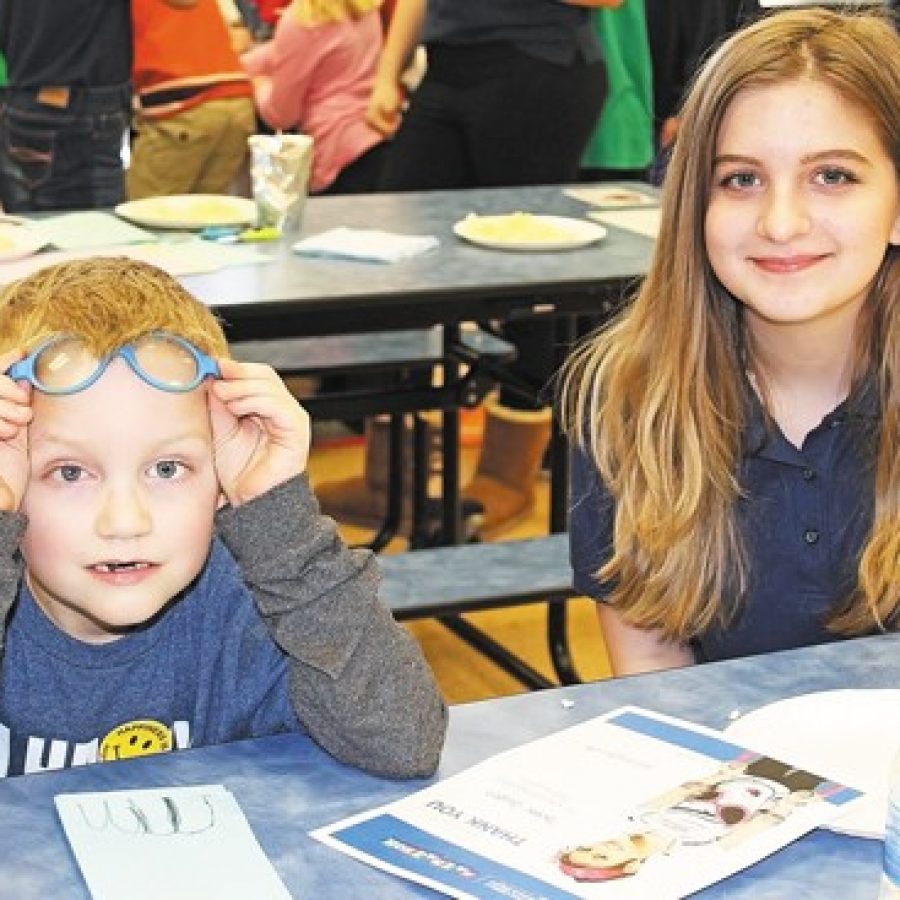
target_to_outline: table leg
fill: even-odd
[[[456,407],[445,409],[442,414],[442,543],[452,545],[460,542],[461,530],[460,491],[460,428],[459,411]],[[449,351],[452,345],[459,342],[459,326],[445,326],[443,335],[444,349],[444,384],[456,379],[459,373],[459,365],[454,361]]]
[[[556,533],[567,531],[568,522],[568,444],[558,422],[558,417],[554,417],[551,435],[551,468],[549,514],[549,532]],[[562,684],[574,684],[580,681],[575,669],[568,643],[567,628],[567,600],[548,604],[547,633],[548,647],[554,670]],[[576,336],[576,321],[574,316],[560,316],[555,321],[556,372],[560,369]]]
[[[365,546],[377,553],[381,550],[398,534],[402,518],[404,485],[405,441],[405,415],[395,413],[390,416],[389,437],[388,485],[387,494],[388,503],[386,515],[377,533]]]
[[[417,549],[429,545],[430,538],[429,529],[429,512],[428,483],[430,479],[432,450],[429,425],[421,415],[413,413],[413,466],[411,514],[411,527],[409,549]]]
[[[558,686],[486,634],[460,616],[441,616],[438,621],[454,634],[483,655],[508,674],[520,681],[526,687],[533,690],[553,688]]]

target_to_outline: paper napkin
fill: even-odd
[[[67,837],[94,900],[155,900],[176,897],[217,900],[242,900],[249,897],[271,900],[290,900],[290,896],[255,837],[233,794],[221,785],[196,786],[56,795],[55,803]]]
[[[600,211],[590,210],[587,215],[592,219],[603,224],[635,232],[649,238],[656,238],[661,224],[661,210],[658,208],[608,210]]]
[[[302,256],[353,260],[380,263],[391,263],[414,257],[435,249],[439,243],[436,237],[399,234],[386,231],[338,227],[299,241],[293,245],[293,250]]]
[[[86,211],[69,213],[40,219],[32,220],[32,227],[49,243],[61,250],[75,250],[129,244],[153,242],[157,240],[154,234],[124,221],[113,215],[100,211]]]

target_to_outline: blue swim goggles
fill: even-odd
[[[98,359],[80,337],[62,334],[54,336],[39,344],[27,357],[11,366],[6,373],[12,380],[27,380],[39,391],[52,395],[69,395],[85,390],[99,379],[113,359],[120,357],[124,359],[136,375],[152,387],[168,392],[183,393],[197,388],[207,376],[218,377],[220,373],[215,361],[183,338],[164,332],[154,332],[143,336]]]

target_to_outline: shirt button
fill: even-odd
[[[815,471],[811,468],[807,467],[802,470],[802,475],[803,479],[809,481],[813,480],[816,476]]]
[[[814,529],[809,529],[804,532],[804,539],[807,544],[811,545],[815,544],[819,540],[820,532]]]

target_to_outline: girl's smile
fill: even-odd
[[[802,254],[804,255],[781,256],[767,256],[751,257],[751,261],[759,268],[765,272],[773,274],[790,274],[803,271],[828,258],[828,254]]]

